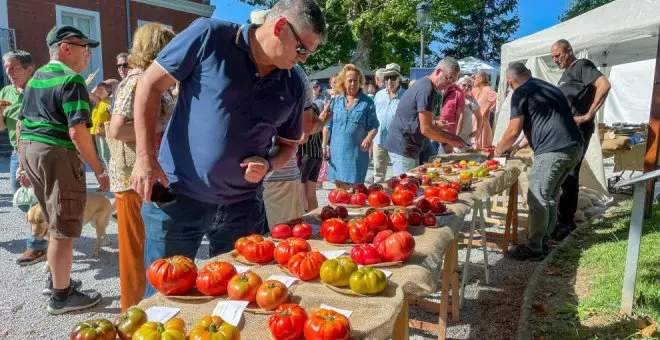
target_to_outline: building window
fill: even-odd
[[[138,19],[137,23],[137,27],[139,28],[146,24],[151,23],[157,23],[162,25],[172,30],[174,30],[173,29],[172,25],[164,24],[159,22],[149,21]]]
[[[100,17],[99,12],[86,10],[64,6],[56,5],[56,23],[59,25],[67,25],[75,27],[91,39],[101,42]],[[99,71],[89,86],[91,87],[104,80],[103,75],[102,52],[101,45],[92,50],[92,55],[87,69],[80,74],[85,78],[90,74]]]

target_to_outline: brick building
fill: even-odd
[[[158,22],[172,28],[176,32],[183,30],[196,18],[201,16],[210,17],[216,7],[210,5],[210,0],[0,0],[0,49],[2,53],[9,49],[16,48],[28,51],[34,56],[38,66],[48,62],[48,51],[45,41],[46,33],[56,24],[65,24],[77,27],[91,38],[101,42],[100,46],[93,50],[89,68],[83,75],[99,70],[94,83],[109,78],[118,78],[115,56],[119,53],[128,51],[133,31],[145,23]]]

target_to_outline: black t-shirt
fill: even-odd
[[[558,86],[566,96],[573,116],[581,116],[586,114],[593,103],[595,96],[595,87],[593,84],[602,74],[590,60],[586,59],[579,59],[565,70],[558,84]],[[582,130],[589,129],[593,130],[595,124],[593,120],[580,126]]]
[[[583,145],[584,141],[581,133],[573,118],[565,96],[558,88],[547,82],[535,78],[531,78],[513,92],[511,102],[511,119],[524,116],[523,129],[525,135],[536,155],[556,151],[570,147]]]
[[[419,112],[427,111],[433,112],[436,105],[436,92],[429,78],[425,77],[415,82],[401,97],[394,116],[388,128],[388,134],[383,144],[383,148],[396,154],[411,158],[418,159],[423,146],[424,137],[420,129]]]

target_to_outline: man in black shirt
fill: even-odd
[[[563,182],[579,161],[583,146],[583,139],[579,129],[574,121],[565,96],[558,88],[544,81],[531,77],[531,72],[521,63],[512,63],[506,71],[506,80],[514,90],[511,100],[511,119],[502,139],[495,150],[496,157],[510,149],[522,130],[534,153],[535,159],[528,176],[529,180],[528,198],[530,231],[525,244],[521,244],[507,254],[517,260],[542,260],[549,236],[555,227],[557,215],[557,206],[556,197]]]
[[[558,86],[566,96],[575,121],[578,125],[585,141],[583,152],[579,162],[564,182],[558,208],[558,224],[553,238],[560,241],[576,228],[574,217],[577,207],[579,188],[579,178],[580,168],[592,135],[595,129],[595,115],[605,101],[611,86],[608,80],[589,59],[577,59],[569,42],[563,39],[554,43],[551,48],[551,56],[559,68],[564,70]]]

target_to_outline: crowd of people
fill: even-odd
[[[51,62],[37,69],[28,51],[14,51],[3,55],[3,66],[12,84],[0,90],[0,99],[11,103],[2,107],[2,128],[7,128],[13,151],[10,161],[12,189],[30,185],[50,227],[50,242],[30,235],[26,250],[16,262],[23,266],[47,259],[51,272],[47,279],[48,313],[58,314],[92,307],[102,299],[98,292],[81,292],[82,282],[70,278],[74,240],[81,234],[86,195],[85,164],[93,171],[101,189],[114,195],[118,228],[120,295],[123,310],[156,293],[145,278],[145,268],[156,259],[180,254],[194,259],[203,237],[208,238],[211,257],[231,250],[237,237],[266,232],[275,224],[286,222],[318,207],[315,191],[326,179],[342,189],[356,183],[384,182],[390,161],[394,175],[404,173],[436,155],[482,148],[492,144],[491,124],[497,96],[484,73],[462,76],[458,62],[452,57],[443,58],[429,75],[416,80],[403,90],[401,66],[393,62],[376,71],[375,82],[367,82],[361,69],[348,63],[330,81],[331,91],[324,91],[320,82],[309,80],[301,66],[318,47],[327,33],[324,15],[315,0],[279,0],[270,10],[253,12],[250,24],[243,25],[202,17],[178,34],[159,24],[145,24],[134,33],[131,52],[117,55],[118,80],[107,79],[88,91],[94,73],[86,81],[81,76],[97,43],[72,26],[55,26],[46,37]],[[558,87],[533,78],[522,63],[509,65],[506,80],[513,91],[511,121],[494,154],[511,154],[529,144],[537,157],[530,172],[530,234],[526,243],[509,252],[514,259],[539,259],[550,237],[558,239],[575,227],[579,167],[594,126],[593,118],[608,92],[609,83],[588,60],[576,60],[568,42],[559,40],[551,49],[556,65],[566,70]],[[367,168],[373,160],[373,176],[367,179]],[[562,190],[559,208],[554,197]],[[526,138],[517,140],[522,130]]]

